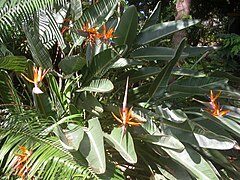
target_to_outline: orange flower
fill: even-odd
[[[112,28],[110,28],[107,32],[106,28],[106,24],[104,24],[103,27],[103,33],[98,36],[98,38],[102,39],[104,43],[109,44],[111,39],[115,37],[113,35],[114,29]]]
[[[113,117],[119,122],[121,123],[122,131],[121,139],[120,143],[121,143],[123,138],[126,133],[127,127],[128,125],[133,126],[138,126],[142,123],[140,122],[131,122],[133,121],[130,121],[134,119],[131,114],[132,114],[132,108],[129,109],[131,110],[128,110],[127,105],[127,96],[128,86],[129,76],[127,79],[125,93],[123,102],[122,113],[119,108],[119,110],[120,118],[119,118],[112,112]]]
[[[42,70],[42,68],[41,67],[37,68],[36,66],[33,66],[33,80],[32,80],[22,73],[21,75],[28,81],[34,84],[33,93],[38,94],[39,94],[43,93],[39,87],[40,81],[41,83],[43,79],[49,70],[50,69],[46,70]]]
[[[86,43],[90,43],[90,45],[92,45],[96,43],[96,38],[99,38],[100,34],[95,27],[90,27],[90,21],[89,21],[85,23],[83,23],[83,29],[81,30],[80,31],[87,34],[87,38]]]
[[[195,100],[203,104],[204,104],[210,108],[207,108],[208,111],[214,116],[223,116],[227,114],[227,113],[231,111],[229,110],[223,110],[220,108],[220,104],[221,103],[217,102],[217,98],[220,96],[221,92],[218,92],[214,98],[214,95],[212,89],[210,92],[210,102],[205,102],[195,99],[193,100]]]
[[[30,169],[31,168],[26,167],[25,165],[27,161],[30,157],[32,154],[32,150],[28,151],[25,147],[21,146],[19,146],[19,147],[23,153],[21,154],[16,154],[17,158],[16,162],[13,168],[18,175],[21,176],[22,180],[24,180],[27,174]]]

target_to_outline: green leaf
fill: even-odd
[[[208,51],[212,51],[218,48],[214,47],[203,47],[199,46],[201,47],[188,47],[184,48],[184,49],[183,51],[188,54],[189,54],[189,57],[194,57],[199,56],[203,54]]]
[[[186,168],[190,174],[191,173],[196,179],[203,180],[218,180],[218,178],[215,173],[214,171],[205,159],[197,152],[190,147],[186,146],[184,150],[182,152],[178,152],[174,150],[166,149],[168,148],[163,148],[172,158]]]
[[[112,91],[114,87],[111,81],[107,79],[99,79],[95,80],[92,80],[89,86],[83,87],[80,89],[75,91],[77,92],[88,91],[93,92],[97,92],[104,93]]]
[[[142,59],[150,61],[157,60],[169,61],[170,60],[174,57],[175,53],[175,49],[164,47],[144,47],[146,48],[142,48],[138,49],[130,54],[131,57],[137,59]],[[183,52],[182,53],[180,56],[181,58],[185,58],[189,55]]]
[[[106,133],[104,135],[105,138],[108,144],[109,144],[119,152],[120,154],[127,162],[132,163],[136,163],[137,161],[137,157],[134,146],[133,140],[130,133],[129,134],[128,130],[123,138],[122,143],[120,143],[122,134],[122,129],[120,128],[114,128],[111,133],[110,135]]]
[[[183,39],[179,45],[172,60],[170,60],[168,64],[166,64],[162,70],[155,79],[154,81],[150,87],[148,92],[150,99],[154,96],[158,89],[161,88],[162,92],[163,90],[164,92],[167,87],[168,83],[172,70],[179,58],[181,54],[185,44],[186,40],[187,39]]]
[[[129,6],[128,8],[123,14],[120,20],[120,22],[116,31],[114,34],[116,37],[117,38],[113,41],[115,42],[119,45],[127,44],[130,48],[132,45],[132,44],[134,41],[137,34],[138,20],[138,16],[136,7],[132,5],[133,6]]]
[[[73,16],[75,21],[77,20],[82,16],[83,12],[81,0],[71,0],[70,4],[71,12],[72,16]]]
[[[163,147],[176,150],[178,151],[182,151],[184,148],[184,146],[179,140],[172,136],[168,135],[151,135],[147,134],[149,135],[144,135],[140,136],[141,140],[142,140],[149,143]]]
[[[152,25],[156,24],[159,20],[160,13],[161,7],[161,2],[159,1],[152,12],[149,16],[148,18],[144,24],[143,29],[144,29]]]
[[[18,72],[24,72],[26,67],[27,59],[26,57],[22,56],[7,56],[3,57],[0,57],[0,69],[10,70]]]
[[[152,42],[166,36],[175,32],[183,29],[198,23],[199,22],[201,22],[197,20],[180,20],[176,21],[172,21],[166,22],[160,24],[156,24],[149,27],[148,27],[140,32],[136,38],[136,44],[142,45],[145,44]]]
[[[65,74],[71,74],[76,72],[82,69],[86,63],[86,61],[83,57],[76,55],[78,56],[68,56],[61,60],[58,66],[62,69]]]
[[[194,144],[200,147],[205,148],[217,149],[222,150],[226,150],[231,149],[236,145],[236,141],[233,140],[227,137],[220,135],[217,134],[199,125],[191,121],[186,121],[185,123],[179,124],[171,123],[164,121],[165,126],[164,128],[168,133],[171,132],[170,134],[171,134],[178,138],[180,141],[185,142],[190,144]]]
[[[85,136],[80,146],[80,147],[79,151],[84,155],[89,163],[90,167],[94,170],[95,173],[100,174],[104,173],[106,169],[106,163],[104,146],[103,137],[103,133],[98,118],[93,118],[88,121],[89,126],[87,132],[86,130],[87,137]]]
[[[188,118],[187,116],[182,110],[178,109],[174,110],[170,110],[169,108],[162,108],[162,106],[158,106],[156,109],[156,114],[161,118],[163,118],[170,121],[177,123],[181,123],[185,122]]]

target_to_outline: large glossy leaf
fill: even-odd
[[[96,80],[92,80],[89,86],[83,87],[80,89],[76,91],[79,92],[86,91],[95,92],[99,92],[104,93],[112,91],[114,87],[111,81],[107,79],[98,79]]]
[[[106,163],[104,145],[103,138],[103,134],[100,123],[98,119],[99,118],[93,118],[88,121],[89,126],[87,131],[86,132],[87,136],[85,136],[81,144],[80,143],[80,148],[79,150],[86,158],[89,163],[90,166],[96,173],[101,174],[105,172],[106,168]]]
[[[165,22],[160,24],[156,24],[149,27],[148,27],[140,32],[136,38],[136,44],[142,45],[140,44],[146,44],[152,42],[170,34],[188,27],[193,25],[199,22],[198,20],[179,20],[177,21],[173,21]]]
[[[156,112],[159,117],[176,123],[182,123],[188,119],[187,115],[181,110],[180,109],[172,110],[168,109],[170,108],[162,108],[162,106],[158,106],[156,109]]]
[[[1,57],[0,60],[0,69],[10,70],[18,72],[24,72],[26,66],[27,60],[27,58],[22,56],[4,56],[6,57]]]
[[[236,145],[236,141],[224,136],[216,134],[217,133],[212,132],[205,128],[195,123],[190,121],[186,121],[185,123],[179,124],[172,123],[164,121],[165,126],[164,128],[166,132],[172,134],[180,140],[180,141],[192,144],[205,148],[217,149],[224,150],[231,149]]]
[[[82,3],[80,0],[71,0],[71,6],[70,4],[71,12],[70,12],[74,18],[75,21],[79,19],[82,15],[83,14]]]
[[[58,66],[62,69],[64,73],[69,74],[73,73],[82,69],[86,63],[86,61],[83,57],[79,56],[68,56],[66,57],[60,61],[60,62]]]
[[[161,88],[161,92],[162,91],[164,92],[167,87],[168,83],[172,70],[176,63],[178,61],[183,49],[184,48],[186,39],[183,39],[179,45],[175,53],[173,58],[166,64],[162,70],[155,79],[150,87],[148,92],[150,99],[154,96],[158,89]]]
[[[120,154],[127,162],[132,163],[136,163],[137,161],[137,157],[134,146],[133,140],[130,133],[127,131],[125,136],[124,136],[121,144],[120,141],[121,143],[122,129],[120,128],[114,128],[111,133],[110,135],[106,133],[104,135],[105,138],[108,144],[109,144],[119,152]]]
[[[159,1],[156,5],[153,11],[152,12],[149,16],[144,24],[143,29],[144,29],[152,25],[156,24],[159,20],[160,13],[161,7],[161,2]]]
[[[147,48],[142,48],[138,49],[130,54],[131,57],[137,59],[142,59],[151,61],[156,60],[162,60],[167,61],[171,60],[174,56],[175,54],[175,50],[171,48],[163,47],[145,47]],[[181,58],[185,58],[189,55],[183,52],[182,53],[180,56]]]
[[[52,61],[50,56],[47,50],[44,46],[40,40],[37,32],[32,30],[26,25],[24,25],[24,29],[25,35],[26,35],[30,50],[32,54],[34,62],[38,65],[36,66],[40,66],[45,69],[53,67],[52,66]]]
[[[179,151],[182,151],[184,149],[184,145],[176,138],[172,136],[168,135],[143,135],[141,136],[140,136],[143,141],[156,145],[167,148],[172,149]]]
[[[216,47],[212,47],[206,46],[203,47],[199,46],[201,47],[188,47],[184,48],[184,52],[188,53],[190,57],[194,57],[199,56],[203,54],[207,51],[211,51],[217,49]]]
[[[138,21],[138,17],[137,10],[135,6],[130,6],[124,13],[121,19],[117,29],[114,35],[116,36],[116,39],[113,41],[120,45],[125,44],[127,44],[130,48],[137,34]]]
[[[200,180],[218,180],[218,178],[215,173],[211,166],[208,163],[201,155],[190,147],[186,146],[183,152],[178,152],[174,150],[166,149],[168,148],[163,148],[172,158],[186,168],[189,173],[190,173],[195,177]]]

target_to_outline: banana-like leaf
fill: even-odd
[[[174,57],[175,53],[175,49],[164,47],[144,47],[146,48],[142,48],[138,49],[130,54],[131,57],[137,59],[143,59],[149,61],[159,60],[168,61],[172,59]],[[185,58],[188,57],[188,54],[183,52],[182,53],[180,56],[181,58]]]
[[[149,27],[148,27],[140,32],[136,38],[135,44],[141,45],[149,43],[159,39],[175,32],[186,28],[196,24],[200,22],[201,21],[195,20],[179,20],[177,21],[173,21],[165,22],[160,24],[156,24]]]
[[[213,149],[226,150],[231,149],[236,145],[236,141],[227,137],[220,135],[210,131],[207,129],[191,121],[186,121],[185,123],[179,124],[172,123],[164,121],[165,127],[164,125],[164,130],[168,133],[172,134],[180,140],[180,141],[188,143],[194,144],[203,148],[209,148]]]
[[[206,112],[202,112],[203,116],[211,120],[212,120],[217,123],[223,127],[227,130],[237,135],[238,136],[240,136],[240,125],[236,122],[230,119],[226,116],[225,117],[219,116],[213,116],[210,114]]]
[[[150,98],[148,99],[151,99],[155,94],[158,90],[160,87],[161,89],[161,91],[165,91],[165,90],[167,87],[170,76],[173,68],[179,59],[179,58],[181,55],[183,49],[185,45],[186,39],[183,39],[180,43],[175,53],[173,58],[166,64],[162,70],[155,79],[149,89],[148,93]]]
[[[1,102],[9,106],[9,108],[13,109],[19,112],[21,112],[21,104],[20,97],[19,97],[17,92],[10,77],[6,71],[2,70],[0,70],[0,90],[1,88],[0,98]]]
[[[142,139],[140,140],[142,140],[149,143],[163,147],[171,149],[178,151],[180,151],[180,152],[184,149],[184,145],[176,138],[172,136],[168,135],[143,135],[139,137]]]
[[[18,72],[24,72],[25,68],[26,68],[27,58],[23,56],[7,56],[3,57],[0,57],[0,69],[10,70]]]
[[[23,28],[28,41],[29,47],[33,57],[34,62],[39,66],[41,66],[43,69],[52,68],[52,61],[50,56],[47,50],[44,46],[40,40],[37,32],[32,30],[26,25],[24,25]]]
[[[83,87],[80,89],[75,91],[77,92],[88,91],[93,92],[97,92],[104,93],[112,91],[114,87],[111,81],[107,79],[99,79],[95,80],[92,80],[89,86]]]
[[[82,69],[86,63],[86,61],[83,57],[76,55],[78,56],[68,56],[61,60],[59,64],[58,63],[59,68],[61,68],[65,74],[71,74],[76,72]]]
[[[203,54],[207,51],[212,51],[218,49],[215,47],[211,47],[208,46],[204,47],[188,47],[184,48],[183,52],[184,50],[184,52],[189,54],[189,57],[194,57],[199,56]]]
[[[77,99],[76,105],[78,109],[83,109],[87,111],[93,115],[96,116],[96,115],[99,116],[102,112],[103,114],[103,108],[101,103],[99,102],[97,98],[92,95],[91,93],[87,92],[85,93],[81,93]]]
[[[185,122],[188,118],[186,114],[181,110],[179,109],[175,110],[171,110],[168,108],[162,108],[162,106],[158,106],[156,109],[156,114],[161,118],[163,118],[170,121],[177,123],[181,123]]]
[[[201,155],[190,147],[186,146],[184,150],[182,152],[178,152],[174,150],[166,149],[168,148],[163,148],[172,158],[186,168],[189,173],[195,177],[200,180],[218,180],[218,178],[215,173],[211,166],[208,163]]]
[[[88,129],[86,131],[87,136],[84,136],[84,138],[81,144],[80,143],[80,147],[79,151],[84,155],[88,162],[90,167],[94,170],[95,173],[100,174],[104,173],[106,169],[106,165],[105,152],[104,147],[103,134],[100,123],[98,119],[99,118],[93,118],[88,121],[89,125]]]
[[[82,15],[83,13],[82,4],[81,0],[71,0],[70,5],[71,10],[70,8],[70,14],[74,17],[74,21],[78,20]]]
[[[155,24],[159,21],[160,12],[161,8],[161,2],[159,1],[152,12],[149,16],[147,20],[146,20],[142,29],[144,29]]]
[[[138,16],[136,7],[132,5],[133,6],[128,7],[128,8],[123,14],[121,18],[120,22],[116,31],[114,35],[116,36],[116,39],[113,41],[119,45],[123,45],[126,44],[130,47],[131,47],[137,34],[138,20]]]
[[[108,144],[109,144],[119,152],[120,154],[127,162],[132,163],[136,163],[137,161],[137,157],[134,146],[134,143],[130,133],[127,131],[125,135],[122,140],[122,143],[119,142],[121,142],[122,130],[121,128],[114,128],[111,133],[110,135],[106,133],[104,135],[105,138]]]
[[[94,56],[92,61],[88,68],[89,72],[88,76],[86,77],[85,82],[86,84],[91,81],[94,77],[100,78],[108,71],[121,55],[119,54],[121,54],[126,50],[126,46],[122,46],[124,47],[119,47],[119,49],[117,53],[114,51],[113,51],[110,49],[105,50]]]

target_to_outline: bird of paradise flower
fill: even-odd
[[[41,83],[43,79],[49,70],[50,69],[46,70],[42,70],[42,68],[41,67],[37,68],[36,66],[33,66],[33,80],[32,80],[22,73],[21,74],[25,79],[31,83],[35,84],[34,85],[33,90],[32,90],[34,94],[40,94],[44,92],[39,88],[40,86],[40,81]]]
[[[27,161],[30,157],[32,154],[32,149],[28,150],[24,147],[23,146],[19,146],[19,147],[23,153],[21,154],[16,154],[17,158],[16,162],[15,163],[13,168],[15,172],[16,173],[20,176],[22,180],[24,180],[27,175],[27,174],[30,169],[29,167],[25,166],[25,165]]]
[[[128,125],[133,126],[139,126],[143,121],[138,118],[135,116],[133,116],[132,110],[132,106],[128,111],[127,104],[127,97],[128,87],[129,77],[127,77],[125,92],[123,103],[122,110],[122,112],[119,107],[119,111],[120,117],[119,119],[113,112],[111,112],[114,118],[120,123],[121,123],[122,131],[120,143],[122,143],[123,138],[126,133]],[[132,120],[139,121],[137,122],[133,122]]]
[[[214,116],[223,116],[230,112],[230,110],[222,110],[221,106],[220,108],[220,104],[217,100],[219,97],[221,93],[222,92],[218,92],[215,97],[214,94],[212,90],[210,90],[210,94],[209,99],[210,97],[210,102],[204,102],[193,98],[193,100],[194,100],[203,104],[207,106],[208,106],[207,111],[208,111]]]

